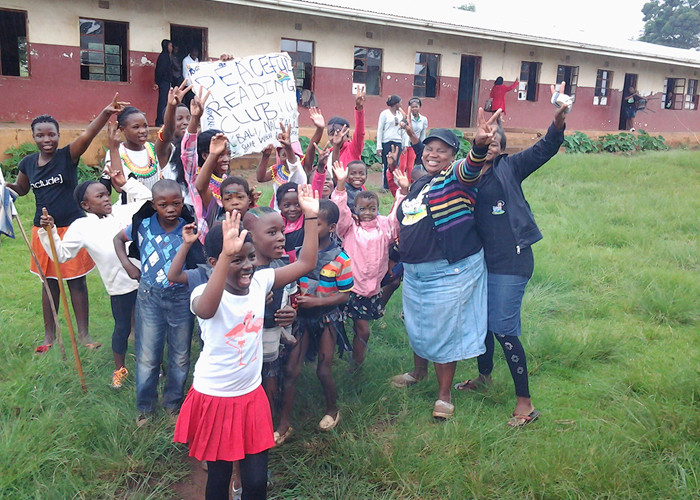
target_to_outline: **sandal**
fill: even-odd
[[[454,385],[454,389],[462,391],[476,391],[481,389],[485,387],[489,383],[481,381],[478,379],[468,379],[465,381]]]
[[[98,342],[94,342],[92,343],[88,343],[84,344],[84,346],[91,350],[97,350],[102,347],[102,343]]]
[[[441,419],[451,419],[454,415],[454,405],[448,402],[441,400],[437,400],[434,405],[433,413],[432,414],[434,418]]]
[[[53,344],[44,344],[46,345],[41,345],[36,348],[35,350],[35,354],[39,355],[47,353],[51,348]]]
[[[411,375],[407,372],[393,377],[391,382],[394,387],[399,388],[404,388],[409,387],[417,383],[422,379],[417,379]]]
[[[340,419],[340,415],[339,411],[334,419],[331,415],[326,414],[320,422],[318,426],[319,430],[324,431],[330,431],[336,427]]]
[[[537,420],[540,415],[540,411],[534,410],[528,415],[515,415],[514,413],[512,418],[508,420],[507,425],[513,428],[518,428],[523,427],[528,424]]]
[[[280,435],[276,430],[273,435],[274,439],[275,445],[278,446],[282,445],[292,434],[293,433],[293,429],[294,428],[290,427],[284,433]]]

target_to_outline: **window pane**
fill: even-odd
[[[121,64],[121,61],[119,55],[109,54],[105,54],[105,62],[108,64],[113,64],[117,65]]]
[[[426,79],[425,76],[415,75],[414,78],[414,86],[419,86],[424,87],[426,83]]]
[[[368,50],[365,48],[355,47],[354,50],[354,57],[357,58],[361,58],[366,59],[368,55]]]
[[[366,92],[369,95],[380,95],[381,83],[381,73],[380,68],[373,67],[365,74],[367,75],[366,82],[367,85]]]
[[[101,21],[85,19],[80,19],[79,23],[80,25],[80,33],[87,35],[103,35],[103,22]]]
[[[298,51],[301,52],[306,52],[310,54],[313,52],[313,42],[299,41],[297,43]]]
[[[425,88],[426,87],[418,86],[414,86],[414,93],[413,91],[414,96],[419,97],[426,97]]]
[[[100,42],[89,42],[87,45],[89,50],[96,51],[103,51],[103,44]]]
[[[119,55],[120,53],[120,46],[118,45],[112,45],[106,44],[104,49],[106,54],[114,54]]]
[[[292,52],[296,52],[296,42],[292,40],[288,40],[282,39],[281,44],[281,51]]]
[[[370,49],[368,53],[368,59],[373,60],[380,62],[382,57],[382,51],[379,49]]]
[[[107,65],[106,68],[106,73],[119,76],[121,73],[121,66],[119,65]]]
[[[81,64],[88,65],[100,65],[104,64],[104,54],[100,52],[81,51]]]
[[[362,72],[354,71],[353,74],[353,83],[359,83],[366,84],[367,82],[367,74],[366,72]]]
[[[354,68],[353,66],[354,71],[359,71],[364,72],[368,69],[367,68],[366,60],[355,58],[354,61]]]

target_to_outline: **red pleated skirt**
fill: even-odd
[[[246,455],[259,453],[273,447],[274,443],[272,418],[268,400],[262,386],[258,386],[255,390],[243,396],[231,397],[220,397],[205,395],[191,388],[182,406],[175,429],[174,442],[189,443],[189,455],[200,461],[237,461],[243,459]]]

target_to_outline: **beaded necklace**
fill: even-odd
[[[226,177],[225,175],[222,177],[218,177],[212,172],[210,182],[210,188],[214,197],[220,201],[221,199],[220,188],[221,184]]]
[[[122,144],[123,149],[120,153],[120,157],[125,166],[138,178],[142,178],[143,179],[151,177],[158,169],[158,165],[154,147],[151,143],[146,143],[145,148],[147,152],[148,159],[148,163],[142,167],[137,165],[129,158],[128,151]]]

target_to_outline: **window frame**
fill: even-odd
[[[28,35],[29,31],[29,25],[28,11],[20,9],[4,8],[3,6],[0,11],[8,12],[18,14],[22,14],[24,17],[24,29],[25,49],[26,75],[22,74],[23,65],[22,64],[21,54],[18,47],[18,56],[20,63],[19,75],[3,74],[2,71],[2,61],[0,58],[0,78],[22,78],[27,79],[31,78],[32,73],[31,66],[31,59],[29,56],[30,50],[29,46],[30,44]]]
[[[355,45],[353,53],[353,83],[365,85],[366,95],[382,96],[383,57],[383,49],[379,48]],[[380,55],[379,60],[379,71],[377,77],[377,93],[372,93],[368,92],[369,86],[367,80],[370,73],[368,70],[369,68],[369,55],[370,51],[378,51]],[[361,70],[355,69],[355,63],[358,59],[365,61],[365,69]],[[363,59],[356,56],[358,50],[367,50],[367,57]],[[357,81],[356,74],[359,73],[365,75],[365,82]]]
[[[315,42],[310,40],[305,40],[282,37],[280,41],[280,50],[283,52],[287,52],[291,57],[294,70],[295,88],[303,90],[308,90],[314,93],[315,83]],[[306,64],[302,61],[295,60],[293,54],[299,53],[298,46],[298,42],[310,43],[312,48],[311,57],[309,83],[310,89],[305,89],[302,83],[302,87],[298,86],[297,63]],[[282,44],[286,41],[295,43],[296,50],[292,53],[282,48]],[[303,80],[307,79],[305,74]],[[307,71],[305,67],[303,71]],[[306,51],[302,51],[307,53]]]
[[[422,52],[416,52],[414,59],[414,71],[413,96],[428,99],[435,99],[439,98],[440,78],[441,54]],[[435,72],[435,87],[433,96],[427,96],[427,86],[428,70],[430,62],[429,60],[429,56],[434,56],[437,58]],[[424,64],[426,70],[426,74],[422,75],[417,71],[420,64]],[[416,84],[416,78],[423,76],[425,79],[423,85]],[[419,61],[421,54],[426,56],[426,63],[420,63]],[[423,89],[423,92],[418,92],[417,89]]]
[[[688,79],[685,96],[684,105],[685,110],[698,110],[698,79]]]
[[[79,55],[80,81],[97,82],[116,84],[126,84],[130,83],[129,58],[129,22],[125,21],[92,18],[86,17],[78,17],[80,41],[79,44]],[[102,51],[88,48],[83,48],[84,36],[87,44],[90,43],[89,39],[92,35],[86,33],[82,33],[82,28],[83,22],[102,22],[102,35],[101,37]],[[107,27],[107,23],[115,25],[122,25],[124,28],[124,47],[116,44],[107,44],[105,40]],[[114,56],[114,53],[107,53],[106,48],[108,45],[112,47],[119,47],[120,67],[119,80],[107,79],[107,75],[114,75],[117,73],[108,73],[108,66],[111,67],[117,66],[113,63],[109,64],[107,62],[108,56]],[[88,53],[102,54],[102,64],[83,64],[83,53]],[[91,67],[101,67],[105,70],[101,73],[89,71]],[[103,74],[103,79],[94,78],[88,77],[92,74]],[[83,78],[83,67],[88,67],[87,72],[88,78]]]
[[[685,86],[686,78],[681,78],[665,77],[662,98],[662,109],[671,110],[681,110],[685,109]],[[673,89],[670,94],[670,101],[669,98],[668,85],[671,80],[673,83]],[[671,105],[668,106],[669,101]]]
[[[607,106],[609,103],[609,98],[613,80],[614,72],[606,69],[598,69],[597,71],[595,88],[594,90],[593,105],[598,106]]]
[[[565,65],[559,64],[557,68],[557,75],[555,81],[556,85],[560,84],[562,80],[566,81],[566,77],[564,76],[566,73],[566,68],[570,68],[571,70],[569,79],[567,87],[565,90],[565,94],[569,95],[574,103],[578,84],[579,70],[580,70],[579,66]]]
[[[518,100],[520,101],[537,102],[539,97],[539,83],[542,63],[534,61],[521,61],[521,65],[518,92]],[[532,70],[532,65],[535,65],[534,91],[530,86],[529,81]],[[531,89],[533,94],[533,99],[529,98]],[[524,67],[527,63],[529,69],[525,70]]]

